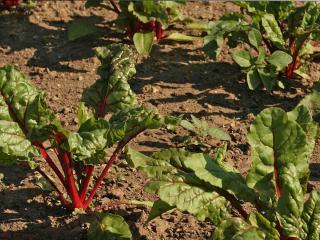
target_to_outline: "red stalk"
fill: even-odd
[[[52,180],[53,179],[49,178],[47,174],[40,169],[40,167],[37,167],[35,170],[39,172],[50,184],[58,194],[58,197],[63,205],[65,206],[69,206],[71,204],[64,198],[63,194]]]
[[[73,175],[73,172],[70,163],[70,157],[68,153],[67,152],[63,152],[62,157],[63,155],[63,159],[62,159],[64,163],[66,171],[66,175],[67,183],[70,194],[70,196],[72,200],[73,208],[85,208],[83,207],[83,203],[80,199]]]
[[[113,154],[110,158],[108,162],[105,167],[101,173],[94,186],[89,196],[85,202],[84,203],[84,209],[86,209],[91,202],[96,192],[100,186],[103,180],[107,174],[110,168],[113,163],[117,158],[119,156],[123,149],[126,144],[119,144],[117,148]]]
[[[80,198],[82,202],[85,200],[86,195],[90,181],[92,175],[94,170],[94,166],[92,165],[93,166],[88,166],[87,173],[86,177],[84,181],[81,189]]]
[[[35,142],[33,142],[34,145],[38,147],[40,152],[42,156],[46,161],[51,168],[57,176],[63,185],[66,187],[66,182],[64,177],[56,165],[46,151],[44,147],[41,143]]]

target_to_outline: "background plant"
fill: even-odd
[[[125,31],[129,38],[132,39],[137,50],[142,55],[148,55],[155,40],[159,41],[165,37],[164,31],[169,27],[170,22],[180,20],[191,20],[180,13],[179,8],[185,4],[184,0],[176,1],[126,1],[120,0],[119,5],[112,0],[108,1],[104,0],[86,0],[86,7],[101,7],[110,8],[119,15],[116,21],[117,26],[122,30]],[[88,34],[92,33],[93,28],[90,24],[81,22],[80,24],[74,24],[69,27],[69,39],[73,40],[84,35],[83,29],[88,29],[91,31],[85,31]],[[193,41],[193,38],[178,33],[174,33],[165,38],[170,40],[183,41]]]
[[[189,27],[201,28],[206,30],[208,35],[204,37],[205,51],[215,60],[219,54],[226,39],[229,46],[233,48],[244,43],[246,50],[236,50],[231,53],[232,58],[241,68],[246,73],[248,86],[251,90],[255,89],[261,84],[270,92],[276,85],[283,88],[282,76],[286,78],[293,78],[295,73],[303,77],[307,77],[304,64],[312,55],[316,49],[313,45],[314,41],[320,41],[320,4],[313,2],[308,2],[302,5],[296,6],[296,2],[274,2],[270,1],[254,2],[237,2],[241,9],[241,13],[229,13],[224,15],[219,21],[211,22],[208,25],[204,24],[194,24]]]
[[[5,66],[0,69],[0,164],[5,165],[27,162],[32,168],[40,173],[50,184],[57,194],[63,205],[71,209],[87,209],[92,201],[95,194],[113,163],[119,156],[126,145],[141,132],[149,128],[157,128],[163,125],[166,119],[152,110],[139,106],[127,80],[135,74],[135,56],[132,50],[126,45],[112,45],[107,48],[98,48],[96,53],[102,64],[99,70],[101,78],[84,91],[78,114],[78,130],[74,132],[69,131],[63,127],[53,113],[47,106],[45,100],[45,93],[39,90],[31,84],[27,77],[12,66]],[[90,190],[89,188],[96,166],[105,164],[104,168]],[[43,168],[43,159],[46,164],[55,174],[55,178],[51,177],[48,171]],[[106,149],[110,149],[115,147],[109,160],[105,161],[107,156]],[[53,150],[55,157],[48,153],[49,148]],[[106,114],[111,114],[110,120],[105,120]]]
[[[175,208],[182,211],[186,211],[196,216],[200,220],[209,220],[217,226],[211,239],[318,239],[320,231],[318,223],[320,198],[319,192],[313,191],[308,195],[307,188],[309,173],[309,159],[313,150],[318,129],[318,125],[314,120],[319,113],[318,101],[320,96],[320,89],[318,84],[313,94],[307,97],[291,112],[286,112],[279,108],[268,108],[262,111],[251,125],[248,137],[252,155],[252,164],[247,176],[243,176],[234,168],[223,159],[227,149],[226,145],[218,150],[213,158],[203,153],[191,153],[182,148],[164,150],[147,156],[130,148],[126,151],[129,164],[141,170],[151,179],[145,187],[146,191],[158,194],[160,199],[154,203],[148,221],[162,214]],[[254,210],[248,211],[242,203],[250,204]]]

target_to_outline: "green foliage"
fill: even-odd
[[[101,213],[99,214],[95,214],[95,219],[91,224],[87,234],[88,240],[106,240],[104,239],[113,240],[130,240],[132,239],[132,235],[129,226],[121,216],[108,213]]]
[[[111,4],[113,9],[118,15],[116,22],[119,27],[127,32],[128,36],[132,39],[137,51],[141,55],[148,55],[150,52],[154,43],[154,38],[158,41],[164,37],[164,30],[167,29],[171,21],[182,21],[191,20],[191,19],[181,14],[179,9],[185,2],[184,0],[174,1],[152,1],[148,0],[140,1],[132,1],[120,0],[119,3],[120,9],[113,1],[97,0],[86,0],[86,7],[95,7],[99,6],[106,7],[110,5],[106,3],[108,2]],[[176,33],[172,34],[168,40],[185,41],[193,41],[193,38]]]
[[[243,176],[224,160],[226,147],[218,149],[214,158],[202,153],[192,153],[182,149],[167,149],[147,156],[129,148],[126,153],[128,163],[146,174],[150,179],[145,188],[148,191],[158,194],[160,200],[153,205],[151,219],[174,208],[191,213],[201,220],[209,220],[217,226],[211,239],[265,239],[276,240],[293,238],[298,239],[318,239],[320,228],[318,223],[320,202],[319,193],[315,191],[308,196],[306,188],[309,176],[309,162],[315,143],[318,127],[312,117],[318,114],[318,109],[313,104],[320,95],[317,86],[313,93],[302,100],[300,104],[290,112],[286,112],[279,108],[267,108],[260,113],[252,124],[248,136],[248,141],[251,147],[252,164],[247,177]],[[256,208],[248,214],[241,204],[245,202],[250,204]],[[188,124],[187,127],[191,129],[193,125]],[[237,211],[236,217],[231,217]]]
[[[99,70],[101,78],[97,81],[84,92],[78,113],[78,130],[72,132],[64,129],[54,114],[47,106],[45,100],[45,94],[32,85],[26,76],[11,66],[0,67],[0,165],[8,165],[23,161],[27,161],[31,167],[39,171],[58,194],[62,203],[74,209],[86,209],[89,205],[102,180],[112,164],[127,144],[140,133],[149,128],[158,128],[167,124],[173,126],[176,120],[172,117],[162,117],[154,110],[139,106],[135,96],[128,83],[129,78],[135,74],[135,56],[130,48],[126,45],[118,44],[103,48],[98,48],[96,53],[101,62]],[[52,169],[66,190],[70,199],[66,199],[55,183],[54,179],[42,171],[36,159],[39,160],[40,155]],[[94,166],[107,163],[105,169],[93,188],[87,199],[86,196]],[[56,153],[63,172],[59,169],[48,154],[43,144],[45,140]],[[111,158],[106,162],[106,149],[116,146]],[[42,181],[38,186],[45,187]]]
[[[258,2],[252,2],[235,2],[240,6],[242,14],[238,13],[229,13],[223,16],[220,20],[208,23],[206,28],[202,27],[208,33],[204,38],[204,49],[211,58],[216,59],[219,55],[225,39],[228,39],[228,45],[232,48],[236,47],[240,44],[244,44],[245,50],[232,51],[231,55],[234,61],[241,67],[242,71],[246,73],[246,77],[249,89],[253,90],[262,84],[269,92],[276,86],[285,88],[281,77],[292,78],[294,73],[305,76],[303,63],[314,53],[315,48],[310,44],[312,40],[318,39],[320,35],[320,4],[309,2],[301,6],[296,6],[294,2],[274,2],[270,1]],[[245,12],[251,18],[246,21]]]

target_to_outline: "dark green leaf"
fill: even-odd
[[[128,79],[132,77],[136,73],[135,66],[135,56],[130,48],[126,45],[119,44],[115,44],[105,48],[97,48],[96,53],[102,64],[99,70],[101,78],[83,92],[82,99],[87,106],[95,110],[95,117],[104,117],[107,112],[114,112],[136,106],[137,104],[136,96],[131,89],[128,83]]]
[[[156,200],[153,205],[147,220],[146,223],[148,223],[154,219],[160,216],[165,213],[172,211],[175,208],[173,207],[172,207],[168,204],[165,202],[161,200]]]

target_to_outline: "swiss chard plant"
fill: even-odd
[[[119,6],[112,0],[86,0],[86,7],[93,7],[98,6],[103,7],[112,6],[112,10],[116,12],[118,15],[116,22],[120,29],[125,30],[130,39],[132,39],[137,50],[140,54],[145,55],[150,52],[155,39],[159,42],[164,36],[164,30],[168,28],[170,21],[181,20],[185,20],[188,18],[180,13],[179,8],[184,4],[184,0],[176,1],[152,1],[148,0],[140,1],[133,1],[119,0]],[[176,33],[169,36],[167,39],[185,41],[192,41],[192,38]]]
[[[259,85],[263,85],[270,92],[276,85],[284,89],[283,79],[291,79],[296,74],[306,78],[307,76],[304,70],[306,61],[314,54],[316,42],[320,40],[320,3],[308,2],[302,5],[296,6],[296,3],[292,1],[285,2],[263,1],[258,2],[250,1],[246,2],[237,2],[241,9],[241,13],[229,13],[225,15],[218,21],[210,22],[204,28],[208,34],[204,37],[205,51],[215,60],[220,53],[225,40],[232,49],[241,44],[246,48],[241,50],[232,51],[231,55],[233,59],[241,68],[246,73],[248,86],[251,90],[256,89]]]
[[[210,239],[218,240],[233,239],[266,239],[270,240],[301,239],[319,239],[320,233],[320,192],[313,190],[310,194],[307,190],[307,184],[310,173],[309,166],[309,159],[313,150],[318,129],[318,124],[314,121],[319,113],[319,104],[320,90],[318,86],[312,95],[303,100],[292,112],[286,112],[279,108],[267,108],[260,113],[252,124],[248,136],[248,141],[251,147],[252,163],[247,175],[243,176],[234,167],[224,160],[227,149],[227,144],[217,150],[214,157],[201,153],[192,153],[183,148],[173,148],[154,153],[148,156],[129,148],[126,153],[129,164],[144,172],[151,179],[144,188],[149,192],[158,194],[159,198],[153,205],[148,221],[175,208],[192,214],[202,221],[207,219],[217,226]]]
[[[136,98],[128,83],[129,78],[135,74],[135,54],[127,45],[111,45],[110,47],[97,49],[97,55],[101,62],[99,71],[101,78],[84,91],[78,114],[78,129],[74,132],[65,129],[55,115],[48,107],[45,100],[45,93],[34,86],[25,75],[12,66],[5,66],[0,69],[0,165],[20,164],[26,162],[35,170],[39,172],[50,184],[57,194],[62,204],[71,209],[87,209],[113,163],[119,156],[126,145],[140,133],[149,128],[156,128],[164,125],[165,119],[154,111],[138,105]],[[114,149],[111,155],[107,160],[106,149]],[[97,166],[104,166],[102,172],[97,172]],[[54,179],[47,169],[51,169],[54,174]],[[96,181],[92,181],[94,174],[98,176]],[[107,113],[110,117],[106,118]]]

